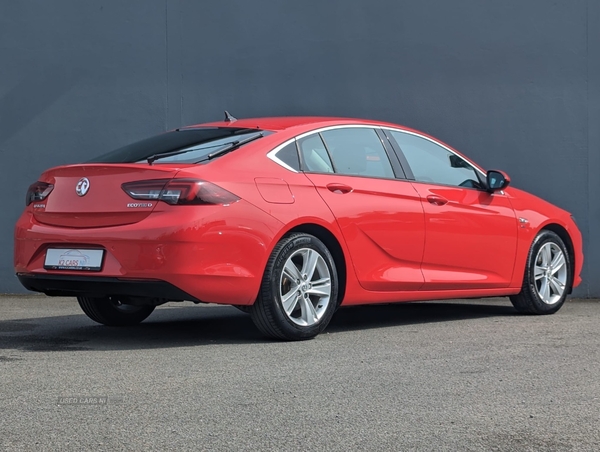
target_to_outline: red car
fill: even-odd
[[[227,114],[224,121],[181,128],[124,147],[85,163],[58,167],[46,171],[28,190],[25,210],[16,226],[14,263],[17,276],[25,288],[55,296],[76,296],[83,311],[94,321],[107,325],[130,325],[143,321],[157,306],[168,301],[191,301],[234,305],[250,313],[257,327],[268,336],[291,340],[311,338],[324,330],[339,305],[498,296],[509,296],[517,311],[536,314],[556,313],[573,287],[579,285],[583,259],[581,234],[569,213],[517,188],[507,188],[510,179],[502,171],[485,171],[444,143],[425,134],[398,125],[376,121],[317,117],[286,117],[237,120]]]

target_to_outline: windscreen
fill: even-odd
[[[234,142],[246,139],[260,132],[264,135],[269,134],[258,129],[213,127],[202,128],[180,129],[168,132],[136,142],[90,160],[86,163],[143,163],[155,155],[154,164],[179,162],[184,163],[195,163],[205,159],[212,153]],[[175,155],[159,155],[173,153]]]

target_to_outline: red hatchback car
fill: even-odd
[[[445,144],[421,132],[385,122],[336,118],[290,117],[236,120],[227,114],[225,121],[181,128],[129,145],[82,164],[57,167],[46,171],[27,193],[25,210],[15,228],[15,264],[17,276],[27,289],[57,296],[76,296],[83,311],[94,321],[107,325],[130,325],[143,321],[157,306],[168,301],[191,301],[234,305],[250,313],[257,327],[268,336],[291,340],[312,338],[324,330],[338,306],[361,304],[472,297],[509,296],[517,311],[538,314],[556,313],[573,287],[579,285],[583,259],[581,234],[569,213],[525,192],[508,186],[509,178],[502,171],[486,171]]]

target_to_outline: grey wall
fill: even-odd
[[[46,167],[83,160],[137,139],[182,125],[220,119],[225,107],[239,117],[274,115],[333,115],[376,118],[400,123],[434,134],[489,168],[503,168],[512,176],[514,185],[537,194],[575,214],[585,238],[584,284],[575,293],[580,296],[600,296],[600,238],[594,225],[600,224],[600,177],[600,2],[596,0],[386,0],[306,0],[295,2],[268,0],[213,2],[185,0],[72,1],[60,0],[0,0],[0,191],[3,205],[0,221],[0,292],[21,292],[12,268],[12,228],[23,208],[26,189]]]

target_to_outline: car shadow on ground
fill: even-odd
[[[204,308],[182,306],[157,309],[143,324],[124,328],[107,327],[95,324],[84,315],[73,315],[0,321],[0,350],[15,350],[45,352],[86,350],[122,350],[168,348],[233,343],[247,344],[258,343],[266,344],[275,342],[264,337],[254,326],[249,315],[228,306],[213,306]],[[427,323],[518,315],[511,305],[472,303],[430,303],[407,303],[348,307],[338,310],[326,331],[331,336],[340,333],[376,328],[397,327]]]
[[[517,311],[508,303],[504,305],[480,303],[479,300],[472,303],[433,302],[419,303],[401,303],[382,305],[366,305],[350,307],[339,309],[326,331],[332,333],[372,328],[413,325],[425,323],[442,322],[483,318],[513,316],[518,315]]]

